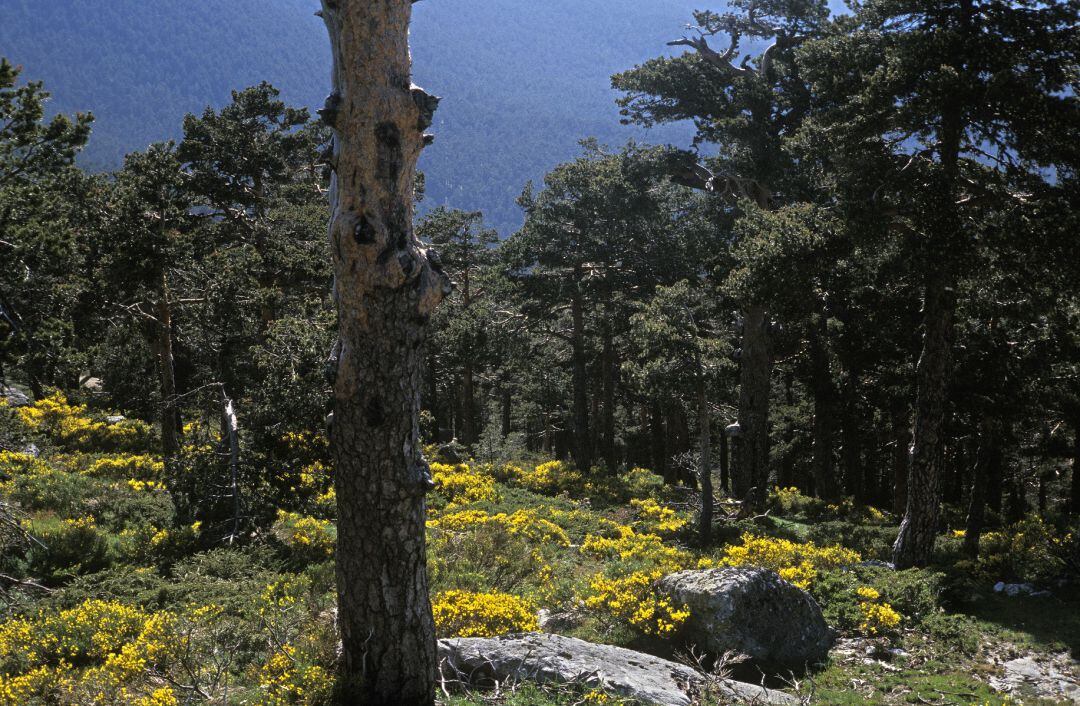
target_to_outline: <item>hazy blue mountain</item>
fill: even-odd
[[[444,98],[433,129],[438,138],[421,163],[428,177],[428,205],[447,203],[461,208],[483,209],[504,232],[521,221],[514,200],[528,179],[539,179],[550,167],[576,154],[578,140],[589,135],[616,146],[632,136],[646,141],[688,143],[690,127],[642,131],[620,125],[608,77],[664,50],[666,40],[679,35],[693,8],[716,3],[688,0],[425,0],[414,7],[413,45],[415,82]],[[53,94],[53,111],[93,111],[98,123],[83,163],[94,168],[114,168],[126,152],[178,135],[183,114],[227,102],[231,91],[266,79],[281,89],[289,103],[319,107],[329,86],[327,40],[313,0],[0,0],[0,54],[25,67],[26,78],[44,80]]]

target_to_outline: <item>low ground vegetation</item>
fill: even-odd
[[[544,629],[678,658],[691,658],[677,638],[689,611],[656,591],[655,580],[676,570],[730,566],[764,566],[813,594],[841,639],[829,663],[805,675],[772,675],[770,683],[825,703],[850,703],[1044,703],[1021,693],[1008,698],[989,687],[995,658],[1023,654],[1048,655],[1080,649],[1080,598],[1073,583],[1079,566],[1076,533],[1048,518],[1035,517],[988,531],[978,560],[964,558],[961,530],[946,531],[934,567],[896,572],[883,563],[897,524],[891,514],[847,501],[831,504],[805,497],[792,487],[772,490],[769,513],[752,520],[721,519],[711,546],[697,545],[690,497],[641,467],[617,475],[581,471],[564,462],[446,463],[435,460],[427,526],[434,615],[439,637],[486,636]],[[229,538],[179,514],[168,475],[145,425],[76,404],[55,393],[27,407],[0,407],[6,449],[0,452],[0,501],[17,526],[6,528],[0,569],[0,704],[122,704],[145,706],[192,704],[328,704],[334,691],[333,492],[321,438],[284,438],[283,443],[308,450],[276,474],[293,484],[292,503],[250,513],[266,519]],[[502,703],[514,706],[621,702],[600,690],[512,685],[497,698],[481,693],[445,694],[446,704]],[[992,590],[997,581],[1029,584],[1050,594],[1007,596]],[[190,433],[192,455],[214,450],[215,435]]]

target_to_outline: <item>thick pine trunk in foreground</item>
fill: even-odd
[[[734,493],[740,499],[749,497],[751,506],[758,506],[764,501],[767,491],[769,442],[768,431],[771,369],[772,363],[765,309],[759,305],[751,305],[744,310],[740,380],[739,421],[741,432],[737,467],[733,477]]]
[[[408,40],[410,0],[323,0],[323,13],[332,45],[334,90],[321,114],[334,129],[334,178],[331,185],[330,236],[334,268],[340,345],[334,388],[334,415],[331,436],[339,519],[337,554],[338,620],[341,636],[341,704],[413,706],[433,704],[436,661],[434,629],[428,594],[425,551],[425,496],[431,481],[418,441],[418,418],[424,341],[428,317],[449,290],[449,282],[413,235],[413,174],[437,100],[411,85]]]

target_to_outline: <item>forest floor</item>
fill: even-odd
[[[783,488],[771,492],[768,513],[750,521],[719,517],[710,546],[698,547],[693,529],[694,491],[669,487],[644,468],[613,476],[581,473],[564,463],[537,459],[505,463],[435,463],[429,522],[429,572],[439,636],[474,636],[541,629],[686,660],[677,636],[686,613],[653,590],[656,577],[683,568],[762,565],[807,589],[839,636],[826,665],[804,675],[765,675],[739,664],[733,676],[786,689],[812,704],[1054,704],[1080,701],[1080,590],[1075,582],[1077,538],[1050,518],[1033,518],[988,532],[977,562],[962,557],[960,531],[945,531],[932,567],[896,572],[886,565],[897,519],[884,511],[846,501],[832,505]],[[333,626],[334,499],[319,438],[290,438],[295,458],[272,470],[273,480],[252,481],[244,506],[260,518],[231,543],[222,540],[229,503],[192,521],[185,513],[177,478],[167,478],[146,425],[92,412],[60,399],[20,410],[0,409],[0,436],[10,448],[0,451],[0,501],[22,524],[0,536],[0,706],[70,703],[170,706],[182,704],[323,704],[331,697],[336,639]],[[599,689],[503,684],[499,692],[451,691],[440,697],[447,706],[622,703]],[[188,456],[213,460],[214,434],[190,428]],[[946,507],[946,524],[961,527],[958,513]],[[210,472],[194,461],[183,469],[188,475]]]

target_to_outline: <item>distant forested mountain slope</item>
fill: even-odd
[[[577,140],[588,135],[614,145],[633,137],[650,141],[688,142],[690,129],[669,128],[650,132],[620,126],[608,76],[664,50],[664,42],[679,33],[694,7],[714,4],[696,0],[427,0],[416,5],[413,38],[416,82],[444,98],[434,129],[438,139],[421,164],[428,177],[428,205],[447,203],[461,208],[482,209],[505,233],[521,220],[514,200],[524,184],[577,152]],[[44,80],[54,96],[51,108],[57,111],[91,110],[98,120],[84,163],[97,168],[115,168],[127,151],[143,148],[148,142],[177,136],[183,114],[228,101],[230,90],[267,80],[280,88],[288,102],[320,106],[329,84],[327,39],[312,0],[0,0],[0,54],[25,67],[25,78]]]

